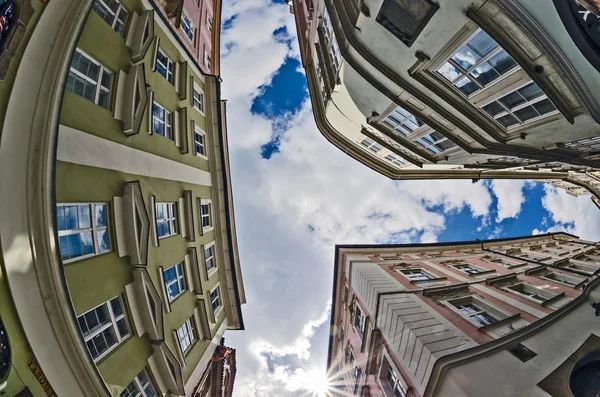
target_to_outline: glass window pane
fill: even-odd
[[[437,143],[435,146],[439,148],[439,149],[443,151],[451,148],[456,146],[457,145],[453,142],[449,140],[447,140],[440,143]]]
[[[545,99],[532,105],[538,112],[542,115],[552,112],[554,112],[556,109],[552,102],[548,99]]]
[[[99,229],[97,233],[98,239],[97,244],[99,253],[100,252],[105,252],[110,251],[109,237],[108,233],[106,229]]]
[[[483,110],[491,116],[493,117],[501,113],[506,112],[506,111],[498,102],[494,101],[489,104],[482,107]]]
[[[173,283],[175,284],[171,284],[168,288],[168,292],[170,300],[174,299],[175,298],[179,295],[178,283]]]
[[[126,319],[124,318],[118,321],[117,322],[117,326],[121,339],[125,338],[129,333],[128,325]]]
[[[484,62],[479,66],[471,73],[477,80],[481,85],[485,86],[490,83],[497,79],[500,75],[488,62]]]
[[[518,66],[514,59],[503,50],[497,54],[490,58],[488,62],[495,68],[498,73],[502,75],[513,69]]]
[[[94,253],[94,249],[92,233],[91,231],[87,232],[84,232],[80,233],[81,245],[81,251],[82,255],[87,255],[92,254]]]
[[[525,99],[517,92],[513,92],[499,99],[499,101],[505,105],[508,109],[511,109],[523,103],[525,103]]]
[[[90,354],[94,359],[98,357],[100,354],[96,348],[94,343],[93,340],[89,340],[91,341],[86,342],[86,344],[90,353]]]
[[[538,85],[533,82],[529,84],[518,90],[518,91],[525,99],[529,101],[544,95],[543,91],[540,89]]]
[[[69,255],[71,259],[82,255],[81,248],[81,239],[79,234],[73,234],[68,236]]]
[[[110,301],[110,302],[113,313],[114,316],[117,317],[121,316],[123,313],[122,306],[119,298],[115,298]]]
[[[485,31],[481,30],[469,41],[468,45],[473,49],[480,55],[483,57],[491,53],[498,45]]]
[[[91,223],[90,208],[89,204],[84,206],[78,206],[78,217],[79,227],[80,229],[91,228]]]
[[[454,61],[467,70],[473,67],[482,57],[476,53],[473,49],[466,45],[465,45],[456,53],[451,57]]]
[[[479,86],[468,78],[469,77],[463,77],[463,78],[459,80],[456,84],[457,88],[467,96],[468,96],[475,92],[479,90]]]
[[[514,112],[515,115],[524,122],[530,120],[534,118],[539,117],[539,115],[535,109],[531,106],[527,106]]]
[[[96,226],[107,226],[106,217],[107,219],[107,205],[95,205],[95,220]]]
[[[513,116],[509,114],[506,115],[498,118],[497,120],[500,124],[506,128],[507,128],[514,125],[519,124],[518,120]]]
[[[69,256],[68,243],[67,236],[59,236],[59,242],[61,254],[61,258],[64,260],[71,258]]]
[[[440,74],[451,82],[454,82],[458,77],[462,75],[462,74],[458,69],[448,62],[446,62],[438,71]]]
[[[60,232],[60,230],[65,230],[66,226],[65,219],[65,211],[64,207],[60,206],[57,206],[56,212],[57,220],[57,228]]]
[[[65,207],[66,228],[69,230],[77,229],[77,207],[73,206]]]
[[[175,280],[175,269],[172,267],[168,269],[164,271],[163,270],[163,275],[165,282],[171,282],[169,281]]]

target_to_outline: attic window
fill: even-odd
[[[405,44],[410,47],[423,29],[440,6],[428,0],[385,0],[381,8],[376,20]]]
[[[518,358],[520,361],[525,362],[531,359],[537,355],[538,354],[534,352],[529,349],[520,343],[515,346],[507,350],[511,353],[511,354]]]

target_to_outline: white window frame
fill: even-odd
[[[491,259],[487,260],[487,262],[493,264],[506,268],[511,268],[519,266],[523,266],[526,264],[513,262],[503,258],[494,258],[496,259]]]
[[[156,227],[157,235],[158,239],[168,238],[179,234],[177,204],[179,203],[173,202],[155,202],[156,220]],[[159,229],[158,227],[159,221],[165,221],[169,226],[169,233],[162,236],[159,233]],[[158,218],[158,205],[166,205],[167,213],[167,218]]]
[[[422,268],[410,268],[406,269],[397,269],[396,271],[404,277],[410,281],[419,282],[427,282],[439,278],[432,274]],[[423,279],[419,278],[419,279],[411,277],[411,275],[406,273],[407,272],[418,272],[424,276],[425,277],[427,277],[427,279]]]
[[[449,299],[442,302],[449,308],[470,322],[479,329],[490,324],[484,324],[476,320],[477,316],[486,313],[497,320],[494,324],[507,318],[512,316],[512,314],[506,312],[494,306],[475,295],[470,295],[465,297]],[[457,305],[466,305],[471,304],[480,310],[477,312],[468,314],[460,310],[460,309]]]
[[[399,167],[401,167],[405,166],[407,162],[402,158],[390,153],[390,154],[385,155],[384,158],[394,164]]]
[[[397,389],[402,397],[406,397],[408,388],[408,386],[404,380],[400,372],[395,365],[385,349],[384,349],[383,359],[378,372],[377,381],[386,395],[396,396],[395,392]],[[393,384],[387,379],[388,373],[392,373],[392,378]]]
[[[212,16],[209,17],[209,14],[207,9],[205,12],[205,22],[208,32],[212,34]]]
[[[206,160],[208,160],[207,149],[207,136],[206,132],[202,130],[199,126],[195,125],[194,128],[194,149],[195,155],[202,158]],[[200,153],[197,149],[196,145],[200,145],[200,146],[204,152],[205,153]],[[199,135],[202,139],[202,143],[198,139]]]
[[[211,55],[209,51],[208,52],[205,45],[204,50],[204,65],[210,70],[212,66],[212,62]]]
[[[88,82],[89,83],[94,85],[95,89],[94,98],[93,102],[98,105],[106,109],[110,110],[112,105],[113,77],[114,76],[113,72],[97,61],[78,47],[77,47],[75,51],[92,63],[99,67],[98,79],[94,80],[71,66],[69,66],[69,73],[72,73]],[[100,92],[105,92],[108,96],[107,106],[105,107],[99,104]],[[105,72],[110,76],[110,88],[104,87],[101,83]],[[67,90],[74,94],[80,96],[80,95],[71,90]],[[82,96],[82,98],[87,99],[86,97]]]
[[[178,343],[182,352],[185,356],[191,350],[197,340],[197,333],[194,327],[194,321],[192,316],[185,321],[179,328],[177,331]],[[185,347],[183,343],[187,337],[189,340],[189,344]]]
[[[500,100],[532,83],[538,85],[533,80],[528,80],[528,81],[496,98],[479,105],[479,109],[488,117],[493,120],[500,128],[509,131],[540,120],[550,117],[559,113],[558,109],[542,89],[538,86],[538,87],[543,94],[541,96],[528,100],[524,98],[525,102],[509,109],[507,107],[500,103]],[[528,120],[522,121],[514,112],[547,99],[550,101],[556,110],[553,111]],[[483,108],[494,102],[498,103],[506,110],[493,116],[486,112]],[[519,123],[506,127],[496,120],[505,116],[510,115],[516,119]]]
[[[58,211],[58,207],[89,206],[90,210],[90,227],[81,229],[72,229],[58,230],[59,242],[61,237],[77,234],[84,232],[92,232],[92,241],[94,249],[94,252],[89,254],[67,259],[62,259],[62,263],[68,263],[95,256],[111,252],[113,252],[113,249],[111,240],[112,234],[110,228],[110,208],[108,203],[96,202],[91,203],[57,203],[56,207],[56,211]],[[106,226],[96,226],[95,215],[96,206],[105,206],[106,210]],[[98,245],[98,232],[105,230],[108,235],[109,250],[101,251]],[[65,229],[66,227],[66,217],[65,219]]]
[[[559,295],[547,290],[531,284],[524,282],[519,282],[512,285],[502,288],[503,290],[527,299],[538,304],[542,304],[547,301]],[[531,294],[540,296],[543,300],[536,299],[526,294],[521,293],[519,289],[523,289]]]
[[[354,329],[356,334],[360,337],[361,341],[365,336],[366,328],[366,319],[367,317],[360,307],[360,306],[357,301],[355,305],[355,317],[353,322],[352,325]],[[358,319],[358,330],[356,323]],[[360,312],[360,317],[359,315]]]
[[[134,378],[119,395],[119,397],[157,397],[158,395],[156,389],[152,383],[148,374],[148,371],[144,368]],[[129,392],[128,387],[132,384],[137,390],[137,394],[133,395]],[[154,395],[149,395],[145,392],[147,387],[151,388]],[[144,374],[147,382],[143,382],[140,379],[140,375]]]
[[[82,334],[87,348],[87,342],[91,340],[96,336],[101,334],[104,331],[111,327],[112,327],[117,343],[111,346],[105,351],[97,357],[93,357],[91,351],[90,354],[95,362],[99,361],[107,355],[132,335],[132,329],[126,314],[125,300],[120,294],[108,300],[77,316],[78,323],[80,318],[106,304],[110,320],[109,322],[92,331],[86,336]],[[122,311],[122,315],[116,316],[114,315],[111,303],[113,299],[119,299]],[[117,325],[117,322],[124,319],[128,329],[128,334],[124,336],[121,336]]]
[[[172,129],[173,116],[171,112],[157,102],[153,100],[153,107],[156,106],[160,109],[163,117],[162,119],[155,116],[153,111],[151,112],[153,121],[152,126],[153,131],[152,132],[156,134],[172,140],[173,138],[173,127]],[[164,135],[157,131],[154,131],[154,121],[158,122],[164,126]]]
[[[512,75],[522,69],[517,61],[513,59],[516,65],[504,74],[499,76],[484,86],[474,77],[470,74],[480,66],[502,52],[506,52],[498,42],[488,35],[498,46],[488,54],[475,63],[471,68],[467,69],[451,58],[454,56],[474,38],[482,29],[478,28],[465,40],[461,43],[451,55],[436,69],[436,73],[439,74],[443,81],[446,82],[462,95],[469,99],[481,93],[492,86]],[[460,90],[456,84],[465,77],[479,87],[479,89],[468,95],[467,95]],[[440,73],[440,69],[447,63],[448,63],[460,71],[460,76],[451,81],[445,76]],[[512,58],[508,53],[506,54]]]
[[[157,52],[156,61],[156,71],[167,80],[170,84],[174,84],[174,63],[166,53],[159,47]],[[159,55],[164,56],[167,60],[167,66],[159,59]],[[159,70],[158,65],[160,64],[165,70],[166,76],[162,74]]]
[[[578,285],[582,283],[585,279],[579,279],[574,277],[568,276],[564,274],[556,272],[551,272],[538,278],[562,284],[572,288],[574,288]],[[559,277],[557,278],[552,278],[547,276],[553,275]],[[564,280],[569,280],[572,282],[570,283]]]
[[[103,0],[94,0],[94,3],[101,5],[105,10],[105,11],[113,16],[113,21],[110,25],[104,18],[98,14],[112,29],[120,35],[123,36],[126,30],[130,12],[117,0],[112,0],[119,4],[119,6],[116,12],[114,12],[107,6]],[[121,22],[123,29],[121,33],[117,32],[116,25],[117,27],[117,21]],[[119,18],[122,11],[125,12],[126,19],[124,20]],[[92,8],[98,13],[94,7]]]
[[[203,115],[204,115],[204,93],[200,86],[195,83],[193,84],[192,97],[192,103],[193,103],[192,107],[198,111]],[[196,95],[197,93],[200,100],[196,100]]]
[[[223,308],[223,304],[220,287],[220,283],[216,283],[218,284],[210,290],[208,295],[209,299],[209,302],[211,306],[211,310],[213,311],[214,318],[216,323],[218,316],[221,312]],[[215,310],[213,307],[213,301],[218,301],[219,305]],[[215,291],[216,293],[216,298],[213,298],[212,295]]]
[[[167,298],[170,304],[186,291],[187,283],[184,274],[184,262],[180,262],[168,268],[163,270],[163,276]],[[174,269],[175,275],[175,279],[168,282],[164,276],[165,273],[171,269]],[[177,285],[178,294],[172,298],[169,292],[169,287],[174,284]],[[184,285],[182,289],[179,281],[183,281]],[[179,264],[179,271],[177,270]]]
[[[203,253],[204,266],[207,273],[209,279],[213,274],[215,274],[216,273],[218,268],[217,265],[215,251],[215,243],[214,241],[210,243],[209,243],[204,246]],[[209,269],[208,267],[207,269],[207,263],[211,258],[213,266]],[[207,257],[206,252],[208,251],[212,251],[212,255],[213,256]]]
[[[200,225],[202,228],[203,232],[208,232],[213,230],[214,226],[213,207],[211,199],[201,199],[199,205]],[[204,221],[205,217],[209,219],[209,226],[204,226]],[[208,206],[208,215],[203,212],[203,206]]]
[[[488,272],[490,270],[488,269],[481,268],[470,263],[460,263],[458,264],[452,265],[453,268],[469,275],[476,275],[482,273]],[[466,270],[462,270],[464,269],[460,267],[468,267],[475,270],[474,272],[470,272]]]
[[[192,18],[189,18],[185,12],[182,12],[181,21],[181,27],[185,33],[186,36],[191,43],[194,43],[194,39],[196,38],[196,32],[197,32],[196,28],[191,19]],[[189,33],[190,30],[192,34],[192,38],[189,37],[190,31]]]

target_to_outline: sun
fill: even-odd
[[[326,373],[318,370],[314,370],[307,373],[308,383],[309,390],[317,397],[327,397],[330,386],[329,380]]]

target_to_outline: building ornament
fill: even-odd
[[[391,270],[407,269],[415,267],[416,267],[415,265],[403,262],[401,263],[400,263],[392,265]]]
[[[521,248],[515,248],[507,250],[506,255],[516,255],[521,253]]]
[[[540,251],[542,250],[542,246],[541,244],[537,244],[537,245],[530,246],[529,249],[531,251]]]
[[[456,264],[460,263],[464,263],[464,260],[458,259],[453,259],[451,260],[441,261],[440,264],[445,265]]]
[[[558,246],[556,244],[556,242],[549,242],[551,243],[547,243],[546,246],[548,248],[554,247]]]
[[[434,302],[442,306],[446,306],[441,302],[446,300],[459,298],[472,295],[472,293],[469,289],[467,284],[456,286],[452,286],[449,288],[442,288],[438,290],[437,288],[423,291],[424,295],[432,297]]]

